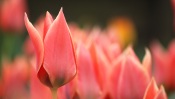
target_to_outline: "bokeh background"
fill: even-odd
[[[142,56],[144,52],[144,48],[149,46],[151,42],[156,40],[160,42],[166,47],[169,42],[174,38],[175,34],[173,30],[173,9],[171,0],[87,0],[53,0],[45,0],[39,1],[33,0],[29,0],[27,1],[28,5],[30,18],[32,22],[35,22],[41,14],[45,14],[46,11],[48,11],[53,15],[57,15],[60,8],[63,7],[63,10],[67,21],[70,22],[74,22],[78,24],[81,28],[88,26],[90,27],[99,26],[104,29],[105,28],[109,25],[112,20],[115,19],[123,17],[128,19],[132,21],[133,24],[135,29],[135,33],[137,37],[134,46],[134,48],[139,56]]]
[[[98,25],[104,28],[106,27],[111,19],[119,17],[126,17],[130,19],[133,23],[136,29],[136,32],[138,36],[138,45],[142,44],[148,46],[151,41],[156,39],[161,41],[162,43],[166,43],[170,41],[175,35],[173,32],[173,13],[172,4],[171,0],[87,0],[54,0],[45,0],[39,1],[33,0],[29,0],[27,1],[28,5],[30,18],[32,22],[35,22],[40,15],[45,13],[47,11],[56,16],[60,8],[63,7],[63,10],[66,18],[68,22],[75,22],[79,24],[82,28],[85,25],[89,25],[91,26]]]
[[[145,47],[149,47],[152,42],[156,40],[166,47],[168,44],[175,36],[173,24],[173,6],[171,0],[107,0],[87,0],[89,1],[81,0],[44,0],[40,1],[36,0],[26,0],[26,6],[27,10],[26,10],[30,20],[33,24],[43,15],[43,17],[48,10],[53,16],[57,15],[61,7],[63,7],[63,11],[65,15],[67,22],[70,23],[75,22],[81,28],[93,28],[94,26],[98,26],[103,29],[105,29],[116,19],[127,19],[132,24],[132,28],[134,28],[134,32],[135,36],[134,48],[138,56],[143,56]],[[25,40],[28,35],[24,25],[24,30],[16,36],[17,33],[10,33],[14,31],[4,31],[1,27],[0,32],[0,56],[9,56],[13,59],[16,55],[22,53],[22,47]],[[133,34],[127,34],[126,32],[124,39],[132,38]],[[124,32],[125,30],[125,22],[124,24]],[[1,4],[4,0],[1,0]],[[126,29],[127,31],[127,26]]]

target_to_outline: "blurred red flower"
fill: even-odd
[[[164,89],[162,85],[159,90],[157,86],[157,85],[153,77],[152,79],[147,87],[145,94],[143,99],[169,99],[167,97]]]
[[[153,70],[155,78],[155,79],[159,85],[162,84],[164,84],[166,89],[170,90],[175,89],[175,78],[174,80],[175,72],[175,40],[173,40],[169,45],[166,51],[158,42],[156,42],[152,43],[151,48],[151,50],[153,58],[154,66],[153,64],[154,72]]]
[[[26,1],[24,0],[3,0],[0,5],[0,28],[2,28],[2,30],[7,31],[21,31],[24,27],[24,20],[23,22],[24,11],[25,13],[27,9],[26,5]]]

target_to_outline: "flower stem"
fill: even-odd
[[[52,95],[52,99],[58,99],[57,94],[57,89],[53,89],[55,88],[51,89]]]

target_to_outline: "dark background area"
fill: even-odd
[[[66,0],[41,0],[43,1],[37,0],[28,0],[29,16],[33,24],[39,17],[42,13],[44,15],[46,11],[48,11],[53,15],[57,15],[61,7],[63,7],[63,10],[67,21],[70,22],[75,22],[82,26],[86,24],[97,25],[102,26],[100,27],[105,28],[109,20],[114,17],[121,16],[125,16],[131,19],[134,23],[138,36],[138,41],[137,45],[148,46],[152,40],[159,40],[161,43],[166,44],[170,42],[175,35],[175,33],[173,33],[173,12],[172,7],[171,0],[108,0],[104,1],[98,0]]]

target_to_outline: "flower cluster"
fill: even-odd
[[[28,31],[31,40],[34,46],[33,52],[34,56],[30,59],[29,63],[35,68],[31,68],[30,73],[30,87],[31,95],[28,95],[33,99],[44,98],[48,99],[52,97],[60,99],[121,99],[149,99],[153,98],[160,99],[168,99],[162,85],[159,90],[152,75],[151,70],[152,62],[151,55],[148,49],[144,50],[146,51],[144,58],[141,63],[131,46],[127,47],[123,52],[120,45],[117,41],[117,39],[113,38],[112,33],[106,31],[106,33],[100,33],[102,32],[99,28],[95,28],[91,31],[81,30],[77,26],[73,24],[68,26],[64,17],[62,8],[57,16],[54,21],[49,12],[46,13],[46,17],[41,20],[42,24],[37,24],[41,26],[34,27],[30,22],[26,13],[24,18],[26,27]]]
[[[168,99],[167,93],[175,90],[175,80],[174,78],[175,74],[174,69],[175,61],[175,40],[170,44],[166,52],[161,45],[157,42],[152,43],[149,51],[149,48],[145,48],[145,54],[142,60],[140,60],[134,50],[132,45],[126,45],[136,37],[134,34],[132,38],[126,37],[129,30],[130,31],[135,32],[132,25],[127,20],[118,22],[117,21],[117,26],[122,22],[122,26],[120,28],[115,28],[116,23],[107,29],[109,30],[103,30],[98,27],[94,27],[93,29],[81,29],[75,23],[67,24],[62,7],[55,19],[52,16],[49,12],[46,12],[46,16],[39,19],[39,20],[34,26],[30,21],[26,12],[22,18],[24,21],[21,21],[21,15],[26,10],[24,6],[18,6],[18,4],[25,4],[20,0],[10,0],[6,1],[4,0],[2,6],[0,6],[0,26],[7,30],[15,29],[20,30],[24,24],[29,35],[29,36],[23,46],[24,53],[25,54],[14,58],[13,62],[5,58],[2,58],[2,67],[0,85],[0,99]],[[17,16],[12,19],[9,17],[12,13],[7,12],[17,11]],[[125,31],[123,22],[126,22],[129,29]],[[125,33],[124,35],[120,34],[116,35],[116,31]],[[8,9],[10,5],[15,9]],[[127,40],[123,39],[127,38]]]

